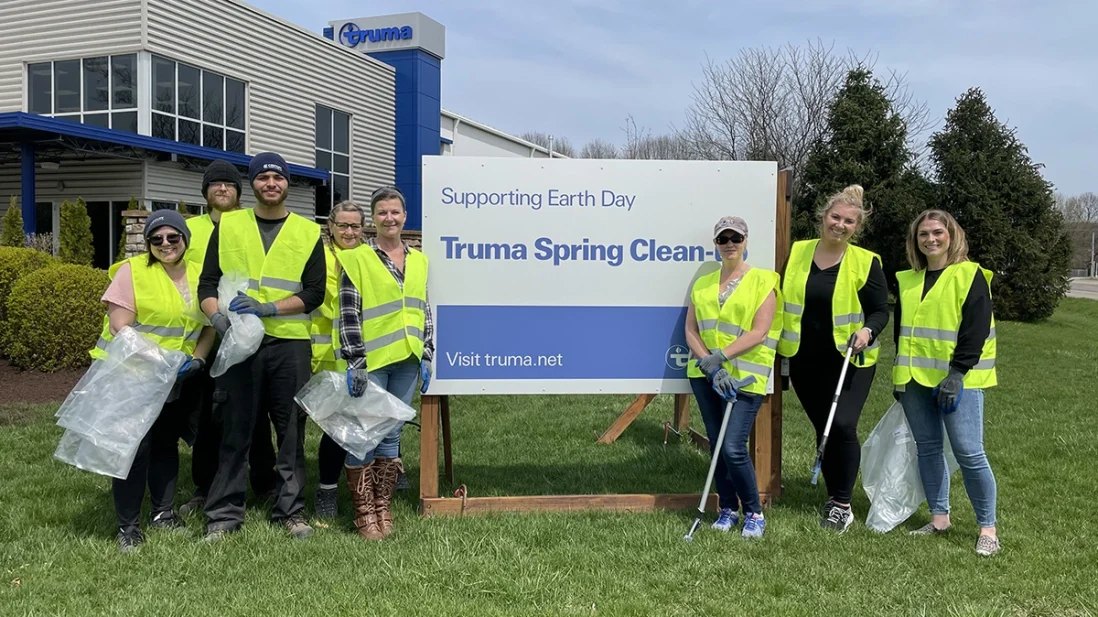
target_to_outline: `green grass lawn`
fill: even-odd
[[[404,431],[411,491],[398,494],[395,536],[382,543],[361,542],[351,529],[348,494],[342,485],[341,519],[304,542],[295,542],[266,523],[267,510],[250,508],[244,532],[213,546],[199,543],[202,520],[191,518],[186,533],[154,532],[139,553],[122,557],[117,551],[108,479],[71,468],[51,458],[61,431],[53,423],[56,405],[0,407],[0,615],[595,615],[1094,615],[1098,610],[1098,501],[1098,432],[1095,409],[1098,398],[1098,302],[1066,299],[1054,317],[1042,325],[999,323],[999,386],[987,393],[986,446],[999,486],[999,530],[1005,552],[989,560],[974,555],[975,521],[958,473],[953,480],[954,529],[944,538],[911,538],[905,532],[927,521],[925,506],[902,527],[882,536],[863,525],[868,505],[860,486],[856,491],[857,524],[841,537],[818,528],[816,512],[825,494],[808,483],[815,438],[793,394],[785,398],[784,495],[769,511],[766,538],[750,542],[703,527],[692,544],[683,542],[692,512],[518,514],[422,519],[416,514],[418,434],[413,426]],[[457,482],[468,484],[471,496],[556,493],[697,492],[704,480],[708,458],[674,438],[664,449],[662,422],[672,416],[671,397],[659,397],[613,446],[595,445],[594,430],[604,430],[632,397],[458,397],[452,404]],[[863,439],[890,405],[888,370],[882,370],[860,424]],[[316,481],[315,453],[320,433],[309,424],[309,510]],[[189,453],[184,447],[178,503],[190,496]]]

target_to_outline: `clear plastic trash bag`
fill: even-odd
[[[403,423],[415,419],[416,411],[371,381],[365,393],[357,398],[351,396],[348,391],[345,372],[321,371],[313,376],[297,393],[295,400],[326,434],[353,456],[362,459],[381,442],[383,438]]]
[[[241,292],[247,293],[249,286],[249,276],[245,273],[223,274],[218,287],[218,307],[220,312],[227,316],[231,325],[220,345],[210,371],[211,377],[218,377],[225,373],[230,367],[245,360],[257,351],[262,342],[265,332],[261,318],[251,314],[241,314],[230,311],[228,307],[231,301]]]
[[[882,533],[888,532],[909,518],[926,499],[919,476],[916,443],[909,426],[902,405],[895,401],[866,439],[862,447],[862,485],[871,503],[866,522],[867,527]],[[959,468],[943,428],[944,449],[950,476]]]
[[[177,374],[187,357],[184,353],[162,348],[130,327],[121,330],[106,347],[106,358],[96,360],[66,398],[56,414],[58,425],[66,429],[53,456],[59,460],[85,470],[122,479],[127,477],[138,447],[159,415],[176,380]]]

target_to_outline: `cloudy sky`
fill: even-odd
[[[801,43],[818,38],[840,50],[876,54],[877,66],[903,71],[915,95],[927,102],[939,122],[956,97],[973,85],[983,89],[1000,120],[1016,128],[1034,160],[1045,165],[1045,177],[1068,195],[1098,188],[1095,152],[1098,138],[1098,3],[1093,0],[787,0],[783,2],[611,0],[465,0],[457,1],[247,0],[252,4],[318,33],[332,20],[414,11],[422,12],[446,26],[446,57],[443,63],[443,107],[510,133],[538,130],[568,137],[577,148],[596,136],[620,144],[627,115],[656,134],[681,124],[705,56],[726,61],[743,48]]]

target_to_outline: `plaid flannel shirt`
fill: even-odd
[[[339,334],[342,357],[347,360],[349,368],[367,368],[365,356],[366,352],[362,334],[361,303],[361,294],[344,271],[340,281],[340,319]],[[433,362],[434,344],[433,340],[434,328],[432,314],[428,296],[425,311],[424,343],[423,360]],[[404,275],[386,253],[377,246],[375,238],[371,237],[365,243],[376,251],[379,257],[399,286],[403,291]],[[404,256],[408,255],[410,250],[408,244],[404,242]]]

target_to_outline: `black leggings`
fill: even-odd
[[[318,457],[319,481],[320,485],[333,485],[337,484],[342,473],[346,457],[346,453],[341,446],[326,434],[323,434],[319,447]]]
[[[830,497],[840,503],[850,503],[860,463],[860,445],[857,434],[857,425],[875,375],[875,366],[859,368],[852,364],[847,371],[843,389],[840,394],[823,459],[821,470]],[[794,391],[815,428],[818,445],[821,440],[844,359],[834,348],[809,355],[803,350],[790,360],[790,378]]]
[[[183,409],[179,400],[165,405],[155,422],[140,443],[134,460],[126,479],[112,478],[112,496],[120,529],[130,531],[138,529],[142,503],[147,485],[153,514],[172,510],[173,501],[179,466],[178,441],[180,434]]]

